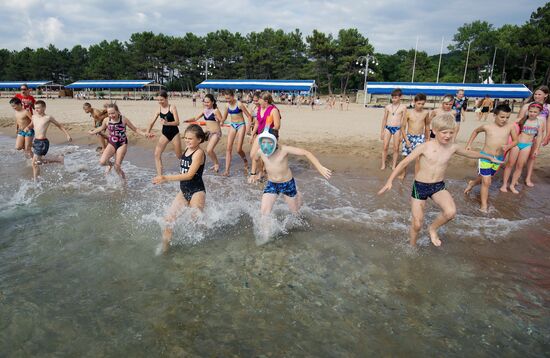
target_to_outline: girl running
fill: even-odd
[[[205,164],[205,152],[200,148],[200,144],[205,141],[206,136],[200,125],[192,124],[184,131],[184,140],[187,148],[181,157],[180,170],[180,174],[176,175],[162,175],[154,177],[152,183],[159,184],[171,181],[180,181],[180,190],[173,201],[168,211],[165,220],[167,224],[163,232],[162,252],[167,252],[173,235],[173,225],[177,218],[183,211],[185,207],[197,209],[202,213],[205,203],[205,188],[202,176]]]
[[[128,141],[126,133],[126,128],[127,126],[135,132],[144,136],[145,137],[150,137],[150,133],[141,130],[134,126],[131,121],[120,113],[117,105],[113,103],[106,106],[108,116],[103,121],[102,125],[93,130],[89,130],[89,134],[94,135],[100,133],[106,129],[108,130],[108,143],[100,158],[100,165],[107,166],[106,174],[112,169],[113,165],[110,159],[114,156],[115,158],[114,166],[115,170],[120,177],[125,181],[126,177],[121,167],[124,158],[127,151]]]
[[[225,99],[227,100],[228,104],[223,116],[224,122],[230,114],[231,116],[230,127],[227,141],[226,158],[226,167],[223,176],[230,176],[230,169],[233,145],[236,137],[237,139],[237,152],[242,159],[243,160],[246,174],[248,174],[248,162],[245,153],[242,148],[246,132],[249,125],[245,121],[244,114],[248,117],[249,121],[251,121],[251,116],[246,106],[236,99],[235,96],[234,91],[228,90],[224,92]]]
[[[181,138],[179,134],[179,117],[176,106],[169,104],[167,91],[161,90],[157,98],[158,102],[160,106],[159,111],[157,111],[148,128],[148,135],[151,136],[151,131],[157,119],[160,117],[162,125],[162,134],[160,137],[154,152],[157,175],[162,175],[163,168],[162,159],[162,155],[168,143],[172,142],[174,146],[174,150],[177,158],[180,158],[182,153],[181,146]]]
[[[191,122],[195,122],[203,118],[204,118],[207,129],[209,133],[208,142],[206,152],[214,164],[211,168],[216,174],[219,170],[219,162],[214,150],[222,136],[221,126],[223,122],[222,115],[217,106],[217,102],[212,94],[206,94],[203,100],[204,109],[201,113],[194,117],[185,121],[186,123]]]

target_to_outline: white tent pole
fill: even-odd
[[[436,82],[437,83],[439,83],[440,70],[442,58],[442,54],[444,39],[444,37],[442,37],[441,45],[440,50],[439,62],[438,67]]]
[[[415,51],[414,55],[413,66],[411,82],[414,82],[415,68],[416,62],[417,52],[419,37],[417,36],[416,40]]]

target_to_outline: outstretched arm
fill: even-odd
[[[135,126],[128,118],[124,117],[123,116],[123,120],[126,125],[136,133],[148,138],[149,137],[153,136],[151,133],[140,129]]]
[[[492,156],[489,156],[476,151],[468,150],[457,147],[455,153],[462,156],[469,158],[476,159],[482,159],[480,158],[486,159],[495,163],[499,164],[503,163],[503,162],[497,159]]]
[[[152,181],[154,185],[155,184],[159,184],[164,183],[170,181],[184,181],[192,179],[200,167],[204,160],[205,153],[201,150],[197,150],[192,157],[192,162],[188,172],[180,174],[174,175],[163,175],[154,177]]]
[[[102,122],[101,126],[98,127],[94,129],[89,131],[88,133],[93,135],[96,134],[97,134],[103,131],[107,128],[107,123],[108,119],[106,117]]]
[[[149,125],[147,129],[147,132],[150,133],[154,125],[160,114],[160,111],[157,111],[154,116]]]
[[[485,132],[484,124],[474,130],[471,135],[465,147],[467,151],[468,150],[471,150],[471,146],[473,142],[479,133],[484,132]]]
[[[194,117],[192,117],[183,121],[186,123],[195,122],[199,120],[203,115],[202,111],[200,114],[199,114]]]
[[[384,186],[378,191],[378,195],[380,195],[392,188],[392,183],[396,176],[409,164],[417,159],[424,151],[427,143],[425,143],[418,146],[413,150],[411,154],[410,154],[401,161],[392,172],[386,182]]]
[[[72,141],[72,139],[69,133],[62,124],[58,122],[52,117],[50,118],[50,122],[54,124],[56,126],[62,131],[64,132],[67,138],[67,141],[70,142]]]
[[[310,161],[320,174],[328,180],[332,174],[331,170],[323,166],[317,158],[310,152],[304,149],[300,148],[293,147],[287,146],[283,146],[282,150],[284,150],[289,154],[304,156]]]

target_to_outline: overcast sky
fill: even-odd
[[[190,32],[200,35],[220,29],[226,29],[244,34],[269,27],[291,31],[298,27],[305,36],[314,29],[335,34],[342,28],[358,28],[374,46],[376,52],[393,53],[402,48],[409,49],[415,46],[416,37],[419,36],[419,49],[431,54],[438,53],[443,35],[446,47],[459,26],[478,19],[487,21],[498,27],[504,24],[524,24],[536,8],[544,5],[546,1],[530,0],[515,1],[489,0],[432,1],[399,0],[372,0],[368,1],[338,0],[325,1],[289,0],[267,1],[234,0],[221,2],[211,1],[141,0],[85,1],[57,0],[0,0],[0,48],[19,50],[27,46],[33,48],[46,46],[51,43],[60,48],[70,48],[77,44],[88,46],[105,39],[127,41],[131,33],[145,31],[178,36]]]

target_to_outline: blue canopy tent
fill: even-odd
[[[310,93],[312,89],[316,88],[315,80],[217,80],[206,80],[197,85],[196,88],[201,89],[225,89],[248,90],[262,90],[275,91],[302,92]]]
[[[26,84],[30,89],[34,89],[45,86],[52,83],[52,81],[48,81],[44,80],[45,81],[16,81],[4,82],[0,82],[0,89],[15,89],[19,90],[20,86],[24,84]]]
[[[523,84],[482,84],[468,83],[464,84],[458,83],[431,83],[409,82],[369,82],[367,85],[367,93],[373,95],[389,95],[394,89],[399,88],[402,90],[404,95],[415,95],[419,93],[423,93],[428,96],[443,96],[447,94],[454,94],[458,89],[463,89],[466,97],[484,97],[488,95],[493,98],[526,98],[530,96],[532,92]]]
[[[151,80],[80,80],[66,86],[66,88],[71,89],[82,89],[80,90],[89,89],[105,89],[109,91],[109,98],[111,98],[111,90],[116,89],[123,89],[134,90],[134,98],[136,95],[136,90],[138,89],[142,90],[147,89],[148,91],[148,97],[150,97],[150,92],[153,87],[158,87],[157,90],[161,89],[162,85],[156,84]]]

